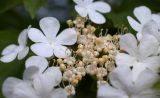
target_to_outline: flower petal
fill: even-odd
[[[23,80],[26,81],[32,82],[35,77],[37,77],[37,75],[41,74],[38,68],[39,67],[33,66],[29,66],[31,67],[27,67],[24,72],[23,75]]]
[[[71,52],[67,47],[60,45],[56,46],[54,48],[54,55],[59,58],[65,58],[71,55]]]
[[[132,73],[131,69],[127,66],[122,66],[118,67],[109,74],[109,78],[111,83],[114,87],[124,91],[128,93],[131,89],[129,88],[132,88],[133,84],[132,83]]]
[[[137,54],[137,49],[138,51],[137,46],[137,41],[135,37],[133,37],[135,36],[129,33],[128,34],[122,35],[120,38],[120,48],[123,49],[131,55],[134,56],[138,55]]]
[[[48,67],[48,61],[43,57],[37,56],[34,56],[30,57],[30,58],[26,60],[25,65],[26,68],[28,68],[32,66],[38,67],[41,73]]]
[[[126,66],[130,67],[133,66],[133,65],[136,61],[135,57],[133,57],[127,54],[122,53],[118,53],[116,56],[116,62],[117,66]]]
[[[151,10],[145,6],[139,6],[141,7],[136,7],[134,10],[134,14],[141,23],[144,24],[150,20],[151,20]]]
[[[7,95],[7,98],[38,98],[40,97],[36,96],[34,91],[31,86],[32,85],[30,85],[27,83],[18,79],[14,78],[9,78],[6,80],[5,81],[3,85],[3,92],[6,97]]]
[[[11,53],[15,51],[16,50],[18,46],[14,44],[10,44],[12,45],[8,45],[2,52],[2,55],[6,55]]]
[[[134,83],[138,78],[138,77],[141,73],[141,72],[145,70],[147,65],[144,63],[138,63],[134,64],[132,71],[133,77],[132,79]]]
[[[52,17],[46,17],[42,19],[41,19],[39,24],[42,30],[46,36],[49,40],[54,40],[58,32],[60,27],[60,23],[59,22],[56,18]]]
[[[97,97],[100,98],[128,98],[126,94],[120,90],[114,88],[108,85],[101,85],[98,90]]]
[[[82,0],[85,2],[83,3],[88,5],[92,3],[94,1],[92,0]]]
[[[52,98],[67,98],[67,94],[65,90],[61,88],[60,88],[53,90],[51,94],[52,94],[51,97]]]
[[[76,32],[74,28],[70,28],[66,29],[59,34],[56,39],[57,39],[56,43],[58,44],[65,45],[71,45],[75,44],[77,40],[77,36]]]
[[[84,2],[81,0],[72,0],[77,4],[82,4]]]
[[[132,17],[128,16],[127,17],[128,21],[131,27],[136,31],[141,31],[142,26],[141,25],[141,24],[134,20]]]
[[[28,38],[28,29],[24,29],[20,34],[18,38],[18,41],[19,45],[24,46],[26,46]]]
[[[153,56],[149,57],[142,62],[145,63],[147,68],[148,68],[155,72],[158,72],[160,67],[160,56]]]
[[[94,10],[88,10],[88,14],[91,21],[97,24],[104,24],[106,22],[105,17],[98,12]]]
[[[49,75],[47,74],[52,75],[53,81],[52,81],[54,86],[55,86],[59,85],[62,79],[62,74],[59,68],[60,67],[49,67],[44,73],[44,75]]]
[[[102,13],[106,13],[111,11],[111,9],[110,5],[102,1],[98,1],[93,3],[87,6],[90,7],[88,8],[101,12]]]
[[[150,35],[144,35],[140,42],[139,47],[138,45],[139,53],[140,56],[142,60],[143,59],[147,58],[147,57],[152,55],[156,53],[158,51],[159,45],[158,41],[154,36]]]
[[[29,51],[29,47],[25,47],[23,50],[18,53],[18,60],[22,60],[25,56],[26,58],[26,54],[27,55]]]
[[[77,12],[81,17],[86,17],[87,15],[87,10],[79,5],[77,5],[76,4],[75,9]]]
[[[152,20],[150,21],[144,25],[144,26],[142,30],[142,34],[144,35],[148,34],[152,35],[157,38],[157,39],[160,43],[160,24],[159,24],[155,21]]]
[[[36,54],[43,57],[51,57],[53,54],[53,49],[50,45],[43,43],[38,43],[36,44],[35,44],[31,46],[31,50]]]
[[[136,35],[138,41],[140,41],[143,37],[143,36],[142,32],[138,32]]]
[[[156,14],[152,14],[152,19],[156,22],[160,24],[160,15]]]
[[[35,28],[30,28],[32,29],[29,29],[28,35],[30,39],[34,42],[47,42],[47,39],[46,38],[41,31]]]
[[[152,71],[148,69],[147,69],[143,71],[142,71],[140,75],[139,74],[138,78],[135,83],[136,89],[137,92],[141,92],[147,89],[148,89],[152,88],[154,84],[158,81],[159,77],[157,73],[155,73]]]
[[[15,58],[16,60],[17,52],[13,52],[13,53],[8,54],[1,57],[0,60],[1,61],[5,63],[8,63],[14,60]]]
[[[22,82],[22,80],[10,77],[11,78],[7,78],[4,82],[2,87],[2,91],[3,95],[7,98],[12,98],[13,96],[13,92],[16,85],[17,84],[21,82]]]
[[[44,73],[45,74],[42,74],[36,77],[33,82],[34,87],[39,94],[43,96],[46,94],[50,93],[53,89],[56,84],[56,87],[58,82],[59,84],[61,80],[58,79],[62,79],[62,75],[60,71],[61,70],[57,70],[59,69],[55,67],[51,67],[47,69]]]

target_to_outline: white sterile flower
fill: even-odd
[[[28,36],[28,32],[29,28],[24,30],[20,33],[20,34],[18,38],[18,41],[19,45],[12,44],[6,47],[2,52],[2,58],[1,56],[0,61],[7,63],[13,61],[15,58],[16,60],[17,54],[18,56],[18,60],[22,60],[28,53],[29,51],[29,47],[25,46],[27,45]]]
[[[102,24],[106,22],[105,17],[99,13],[107,13],[111,11],[111,9],[110,5],[104,2],[100,1],[93,2],[93,0],[73,0],[77,5],[75,6],[75,10],[77,11],[80,16],[85,17],[88,15],[90,20],[95,23],[98,24]]]
[[[141,40],[143,36],[143,33],[142,35],[143,29],[144,29],[146,25],[149,25],[147,24],[153,21],[157,24],[160,24],[160,16],[157,14],[152,14],[150,9],[145,6],[139,6],[141,7],[136,7],[134,10],[134,14],[138,20],[140,22],[138,22],[131,17],[129,15],[127,18],[129,22],[129,23],[134,30],[138,32],[137,35],[138,40]]]
[[[132,72],[130,68],[128,67],[118,67],[109,74],[109,79],[112,86],[111,86],[108,84],[100,85],[98,91],[98,95],[97,93],[98,98],[159,98],[157,94],[159,92],[153,89],[152,88],[152,87],[157,80],[158,78],[158,74],[153,73],[151,70],[145,70],[139,75],[137,80],[134,82],[133,83],[131,76],[132,78]]]
[[[50,57],[54,55],[57,57],[62,58],[64,58],[71,54],[71,51],[65,46],[63,45],[73,45],[77,40],[77,36],[76,32],[74,28],[70,28],[66,29],[63,31],[57,36],[58,30],[59,32],[60,25],[59,21],[55,18],[51,17],[48,17],[41,19],[39,24],[41,29],[42,29],[43,33],[39,30],[35,28],[31,28],[28,33],[30,39],[34,42],[36,43],[31,46],[31,50],[36,54],[40,56],[46,57]]]
[[[24,74],[27,74],[23,77],[24,79],[22,80],[12,77],[9,78],[4,81],[2,89],[3,95],[7,98],[67,98],[67,94],[65,90],[61,88],[53,88],[58,85],[62,79],[62,74],[58,67],[50,67],[44,72],[35,77],[31,76],[38,72],[38,67],[32,67],[34,66],[27,68]],[[29,82],[28,80],[29,78]]]
[[[144,70],[147,68],[148,68],[154,71],[158,71],[158,70],[160,66],[160,56],[154,56],[155,52],[157,52],[158,48],[158,42],[156,38],[154,36],[150,35],[146,35],[142,38],[140,42],[137,42],[136,38],[132,34],[128,33],[130,34],[126,34],[120,37],[120,48],[126,51],[128,53],[118,53],[116,57],[116,62],[117,66],[129,66],[134,68],[132,69],[133,75],[133,80],[136,80],[138,75]]]

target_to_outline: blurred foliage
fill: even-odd
[[[37,12],[42,6],[47,6],[47,4],[48,0],[0,0],[0,52],[8,45],[13,43],[17,43],[18,34],[19,34],[22,29],[29,27],[27,26],[31,24],[34,27],[38,27],[38,23]],[[103,25],[100,25],[104,28],[109,28],[109,33],[116,32],[118,28],[122,28],[122,24],[127,27],[128,27],[131,32],[134,33],[136,32],[132,30],[129,25],[126,16],[130,16],[134,17],[133,13],[133,9],[138,6],[143,5],[148,6],[154,13],[160,12],[160,0],[121,0],[123,1],[119,4],[121,5],[115,5],[113,2],[111,5],[113,10],[109,13],[105,15],[108,19],[107,23]],[[0,88],[1,88],[3,82],[7,77],[12,76],[17,77],[21,79],[24,68],[24,61],[26,60],[20,61],[15,60],[13,62],[5,64],[1,62],[0,63]],[[95,87],[96,87],[96,83],[93,79],[88,76],[78,85],[77,89],[77,93],[76,98],[95,98],[96,94]],[[74,4],[72,0],[68,0],[68,6],[73,8],[72,9],[73,15],[75,17],[77,13],[74,10]],[[67,27],[66,23],[61,23],[62,27],[62,28]],[[160,83],[156,83],[156,88],[160,88]],[[0,92],[0,98],[4,98],[2,96],[1,89]],[[61,0],[58,1],[61,2]],[[117,0],[114,1],[117,2]],[[103,0],[106,1],[108,0]]]
[[[38,9],[47,3],[47,0],[23,0],[24,5],[26,9],[30,14],[33,19],[35,17],[35,13],[36,13]]]

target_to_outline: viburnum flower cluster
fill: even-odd
[[[156,14],[152,14],[149,8],[142,6],[138,7],[134,9],[134,14],[137,18],[139,22],[135,21],[132,17],[128,16],[127,18],[131,26],[137,33],[136,38],[133,34],[129,33],[123,35],[118,33],[113,35],[109,34],[106,28],[100,28],[95,26],[95,24],[104,24],[106,21],[105,17],[101,13],[107,13],[111,11],[110,5],[104,2],[100,1],[93,2],[93,0],[73,0],[76,4],[75,9],[79,15],[73,20],[68,20],[67,23],[69,28],[62,30],[61,33],[58,33],[60,29],[60,23],[56,18],[52,17],[46,17],[40,20],[39,24],[40,30],[34,27],[30,27],[22,31],[19,36],[18,41],[19,45],[12,44],[6,47],[2,52],[2,56],[0,59],[1,62],[7,63],[13,61],[17,56],[19,61],[24,58],[28,54],[29,50],[27,43],[28,38],[35,43],[29,47],[35,55],[28,58],[25,63],[25,70],[23,75],[23,79],[19,79],[12,77],[7,78],[4,82],[2,88],[3,95],[7,98],[67,98],[68,96],[75,95],[76,91],[75,92],[76,87],[86,74],[88,74],[96,79],[98,88],[97,95],[98,98],[159,98],[159,91],[153,88],[154,83],[158,81],[159,77],[158,74],[160,66],[160,55],[159,57],[160,49],[160,16]]]

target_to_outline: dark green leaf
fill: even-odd
[[[10,9],[15,7],[17,5],[21,3],[21,0],[0,0],[0,13],[2,13]],[[27,1],[28,0],[26,0],[26,1]]]
[[[38,10],[40,8],[46,4],[47,2],[47,0],[23,0],[24,6],[27,11],[28,11],[32,18],[34,18],[36,14],[36,13]]]

